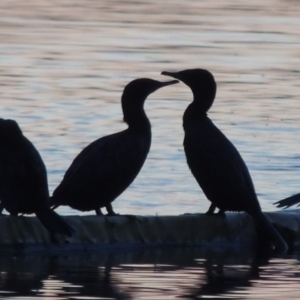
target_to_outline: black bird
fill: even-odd
[[[49,195],[46,168],[39,153],[33,145],[23,134],[20,128],[16,122],[12,120],[8,120],[0,119],[0,212],[1,214],[4,208],[12,215],[25,214],[30,214],[34,213],[48,231],[53,234],[62,234],[71,236],[74,230],[71,226],[56,213],[49,208]]]
[[[145,161],[151,145],[151,126],[143,107],[147,96],[162,87],[179,82],[176,80],[165,82],[161,82],[150,79],[144,78],[134,80],[125,87],[121,100],[124,120],[129,126],[126,130],[110,135],[101,138],[88,145],[74,160],[69,168],[66,172],[62,181],[53,193],[51,203],[55,208],[60,205],[68,205],[73,208],[82,211],[88,211],[95,210],[97,215],[102,215],[101,208],[105,206],[109,215],[115,215],[113,210],[111,204],[133,181],[140,171]]]
[[[274,203],[277,207],[282,208],[280,207],[288,208],[294,205],[299,204],[296,206],[300,206],[300,193],[294,195],[279,201],[275,203]]]
[[[162,72],[163,75],[167,75],[180,80],[191,88],[194,97],[193,101],[187,108],[183,117],[183,125],[185,133],[184,142],[184,148],[189,168],[208,199],[212,203],[207,213],[212,215],[216,208],[220,209],[220,214],[224,214],[225,211],[245,211],[253,217],[257,225],[267,238],[269,238],[279,251],[287,251],[287,246],[285,242],[262,212],[260,205],[257,198],[250,174],[246,165],[236,148],[226,137],[213,123],[207,116],[207,112],[212,105],[216,94],[216,83],[213,76],[209,71],[201,69],[191,69],[178,72]]]

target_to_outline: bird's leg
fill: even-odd
[[[224,210],[220,209],[219,209],[218,213],[215,214],[214,212],[217,207],[216,205],[212,204],[211,204],[208,211],[204,214],[211,216],[215,215],[216,216],[226,217],[225,212]]]
[[[54,210],[61,205],[54,205],[50,208],[53,210]]]
[[[214,212],[217,207],[217,206],[212,203],[209,208],[208,211],[204,214],[209,215],[214,215]]]
[[[107,212],[107,216],[114,216],[119,215],[114,212],[111,204],[108,204],[106,207]]]
[[[103,216],[103,214],[100,208],[97,208],[95,209],[96,215],[101,216]]]
[[[2,214],[4,207],[3,203],[0,203],[0,215],[4,215]]]

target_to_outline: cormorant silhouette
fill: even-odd
[[[275,246],[278,251],[287,251],[287,246],[282,238],[263,213],[257,198],[250,174],[246,165],[236,148],[226,137],[213,123],[207,116],[207,112],[212,105],[215,98],[217,86],[213,76],[209,71],[202,69],[191,69],[178,72],[162,72],[163,75],[170,76],[181,81],[191,88],[194,97],[193,101],[187,108],[183,117],[183,125],[185,134],[184,141],[184,148],[189,168],[208,199],[212,203],[207,214],[213,214],[215,208],[219,208],[222,215],[226,211],[244,211],[251,215],[259,229]]]
[[[51,204],[55,208],[61,205],[68,205],[73,208],[82,211],[88,211],[95,210],[97,215],[102,215],[101,208],[105,206],[109,215],[115,215],[111,204],[133,181],[140,171],[145,161],[150,148],[151,140],[151,126],[143,108],[146,97],[158,89],[168,85],[178,83],[177,80],[162,82],[145,78],[133,80],[125,88],[121,100],[124,117],[124,121],[128,124],[128,128],[123,131],[103,137],[90,144],[76,157],[67,171],[61,183],[55,190],[51,199]]]
[[[13,120],[9,120],[0,119],[0,199],[1,203],[0,208],[1,213],[5,208],[11,215],[26,214],[30,214],[34,213],[48,231],[53,234],[62,234],[71,236],[74,231],[74,229],[56,213],[49,208],[49,195],[46,168],[39,153],[33,145],[23,134],[17,123]]]
[[[280,207],[288,208],[294,205],[299,204],[296,206],[300,206],[300,193],[294,195],[279,201],[278,201],[273,204],[280,208],[282,208]]]

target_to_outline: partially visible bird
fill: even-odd
[[[296,206],[300,206],[300,193],[294,195],[279,201],[278,201],[273,204],[280,208],[282,208],[280,207],[288,208],[294,205],[299,204]]]
[[[82,211],[89,211],[94,210],[97,215],[102,215],[101,208],[106,207],[109,215],[115,215],[111,203],[132,183],[140,171],[145,161],[151,145],[151,126],[143,108],[146,97],[158,89],[168,85],[178,83],[177,80],[162,82],[145,78],[133,80],[125,88],[121,100],[124,120],[128,125],[127,129],[123,131],[103,137],[90,144],[76,157],[67,171],[62,181],[52,194],[51,203],[55,208],[61,205],[67,205],[75,209]]]
[[[287,246],[282,238],[263,213],[257,198],[252,180],[247,167],[241,156],[235,147],[207,116],[207,112],[213,104],[215,98],[217,86],[213,76],[209,71],[202,69],[191,69],[178,72],[162,72],[163,75],[170,76],[183,82],[191,88],[194,97],[193,101],[187,108],[183,117],[183,125],[185,134],[184,141],[184,148],[189,168],[208,199],[212,203],[207,213],[212,215],[216,207],[220,209],[220,214],[224,214],[225,211],[244,211],[252,216],[260,230],[276,247],[280,251],[287,251]]]
[[[71,236],[74,231],[74,229],[56,213],[49,208],[49,195],[46,168],[39,153],[34,146],[23,134],[17,123],[13,120],[9,120],[0,119],[0,202],[1,200],[0,210],[1,214],[4,208],[12,215],[25,214],[30,214],[34,213],[47,230],[53,234],[61,234]]]

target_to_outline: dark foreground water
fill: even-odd
[[[154,249],[130,251],[126,250],[107,253],[97,252],[68,253],[57,255],[0,256],[0,299],[135,299],[139,300],[148,299],[228,299],[299,299],[300,291],[300,280],[299,255],[286,255],[285,257],[259,258],[245,250],[220,250],[193,248],[171,248],[167,249]]]
[[[97,138],[127,128],[122,121],[120,99],[123,88],[130,81],[139,77],[149,77],[160,80],[168,80],[159,74],[164,70],[179,70],[196,67],[209,69],[215,76],[218,86],[217,98],[209,116],[239,149],[249,167],[263,210],[276,210],[272,202],[300,191],[300,1],[286,0],[215,0],[174,0],[170,1],[148,0],[127,1],[123,0],[0,0],[0,105],[1,117],[15,119],[40,152],[47,166],[51,193],[58,184],[71,162],[81,149]],[[130,251],[110,253],[69,253],[57,256],[37,255],[18,256],[0,255],[1,299],[165,299],[223,298],[235,299],[300,299],[299,262],[297,255],[265,260],[256,259],[244,250],[238,253],[222,251],[217,256],[212,250],[186,249],[169,249],[165,250]],[[183,112],[191,100],[191,91],[181,83],[158,91],[149,97],[145,107],[152,123],[153,141],[149,156],[140,174],[131,187],[114,202],[115,211],[124,214],[173,214],[205,212],[209,205],[190,173],[186,163],[182,145],[183,135],[181,120]],[[61,215],[79,213],[63,207],[58,210]]]

